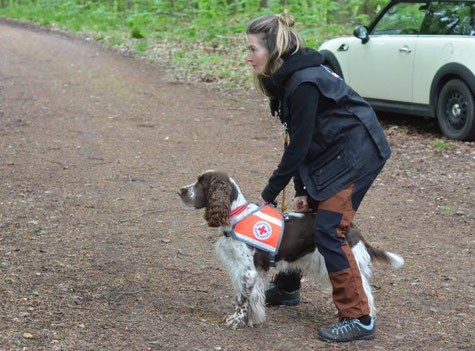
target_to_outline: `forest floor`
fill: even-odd
[[[474,343],[474,194],[475,143],[451,141],[442,137],[434,121],[402,116],[380,116],[394,153],[363,202],[355,221],[372,245],[401,254],[407,263],[398,271],[376,264],[372,282],[378,311],[378,332],[376,340],[334,345],[317,340],[316,329],[336,321],[335,310],[327,295],[320,293],[312,281],[304,279],[300,306],[267,309],[267,322],[257,327],[229,331],[222,321],[233,310],[232,288],[226,272],[215,257],[213,245],[220,233],[206,227],[200,211],[187,211],[175,193],[179,187],[193,182],[198,174],[207,169],[224,169],[238,182],[249,201],[255,201],[277,163],[282,149],[279,122],[269,115],[264,99],[239,92],[225,94],[204,83],[183,83],[159,65],[125,55],[92,41],[0,20],[0,350],[312,350],[316,349],[439,350],[474,349]]]

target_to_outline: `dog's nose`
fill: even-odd
[[[177,191],[177,193],[180,197],[184,196],[187,192],[187,188],[185,187],[182,188]]]

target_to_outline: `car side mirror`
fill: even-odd
[[[368,29],[366,26],[362,25],[357,25],[359,26],[356,26],[353,32],[354,36],[362,40],[362,44],[364,44],[368,42],[369,40],[369,36]]]

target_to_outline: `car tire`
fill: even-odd
[[[452,79],[445,84],[440,91],[437,101],[437,117],[440,128],[442,132],[446,137],[457,140],[473,140],[475,137],[475,106],[474,97],[471,91],[465,83],[459,79]]]

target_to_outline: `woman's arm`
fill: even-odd
[[[278,195],[285,187],[296,173],[299,167],[304,160],[307,154],[311,144],[314,129],[318,103],[320,93],[315,85],[311,83],[304,83],[299,85],[293,94],[289,99],[290,114],[291,118],[290,142],[283,154],[280,162],[277,168],[269,179],[268,183],[261,194],[262,198],[267,202],[273,202]]]

